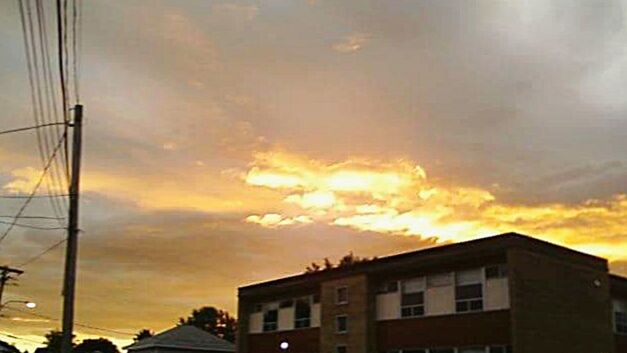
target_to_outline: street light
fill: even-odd
[[[10,300],[0,304],[0,310],[6,306],[11,303],[17,303],[24,304],[27,308],[32,309],[36,308],[37,306],[37,304],[33,302],[29,301],[19,300]]]

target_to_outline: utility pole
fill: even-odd
[[[5,284],[14,279],[16,278],[10,275],[14,274],[18,276],[22,274],[23,272],[24,271],[4,266],[0,266],[0,309],[2,306],[2,299],[3,293],[5,286]]]
[[[74,305],[77,259],[78,242],[79,192],[82,132],[82,120],[83,106],[78,104],[74,106],[73,136],[72,145],[71,176],[69,191],[69,218],[64,281],[63,292],[63,311],[62,340],[61,353],[72,353],[73,324],[74,318]]]

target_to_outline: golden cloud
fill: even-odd
[[[370,37],[369,35],[362,33],[354,33],[344,37],[342,41],[334,44],[332,48],[336,51],[342,53],[350,53],[355,52],[359,50],[369,41]]]
[[[365,231],[431,238],[445,242],[463,241],[509,231],[516,231],[539,236],[551,241],[612,259],[627,258],[627,237],[623,223],[627,216],[627,196],[621,194],[604,201],[592,200],[579,204],[516,205],[501,202],[487,189],[449,185],[429,180],[424,169],[410,161],[402,159],[390,162],[353,158],[342,162],[328,163],[280,151],[257,153],[244,179],[247,184],[271,190],[282,195],[283,212],[249,217],[246,221],[269,227],[297,224],[293,217],[307,217],[304,223],[319,222]]]
[[[273,213],[269,213],[262,215],[251,215],[246,218],[246,222],[259,224],[265,227],[273,228],[281,226],[312,223],[313,221],[310,217],[301,215],[302,216],[290,217],[285,217],[279,214]]]

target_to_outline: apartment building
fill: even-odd
[[[239,288],[239,316],[238,353],[468,353],[560,353],[627,353],[627,279],[609,274],[607,260],[515,233],[507,233],[487,238],[400,254],[350,266],[289,277]]]

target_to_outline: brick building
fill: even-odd
[[[487,238],[395,255],[347,267],[294,276],[239,288],[239,316],[238,353],[244,353],[480,353],[545,353],[627,353],[627,279],[609,274],[607,260],[514,233],[508,233]]]

